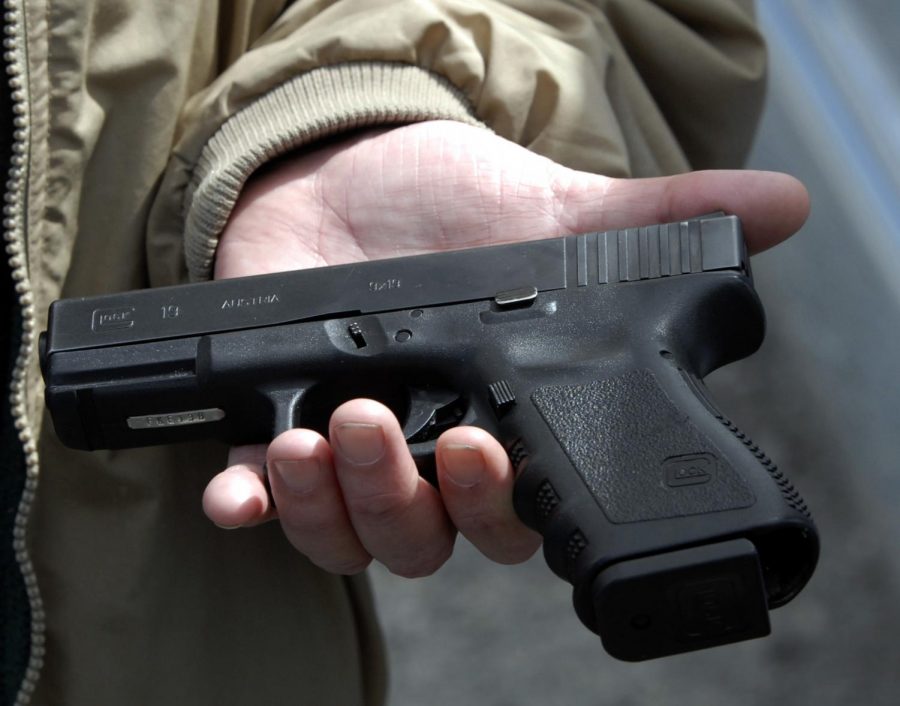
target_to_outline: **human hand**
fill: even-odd
[[[372,131],[310,152],[282,159],[248,183],[220,241],[214,276],[224,278],[540,238],[675,220],[719,210],[740,215],[751,252],[758,252],[788,237],[801,226],[808,212],[808,199],[803,185],[786,175],[756,172],[697,172],[668,178],[615,179],[569,170],[486,131],[456,123],[430,122],[389,130]],[[298,429],[283,433],[270,444],[232,448],[227,468],[210,482],[203,497],[204,512],[217,524],[228,527],[249,526],[277,517],[291,543],[320,567],[336,573],[358,573],[375,557],[400,576],[430,575],[450,557],[457,529],[491,559],[509,564],[527,559],[540,544],[540,537],[520,523],[512,507],[512,469],[502,446],[485,431],[470,427],[450,429],[438,439],[436,456],[440,493],[418,475],[397,420],[386,407],[369,399],[343,403],[332,415],[327,440],[314,431]],[[264,463],[277,509],[272,506],[265,486]]]

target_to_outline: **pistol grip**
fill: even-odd
[[[520,417],[519,440],[510,450],[518,472],[514,502],[522,519],[544,535],[544,552],[551,569],[574,584],[575,611],[588,627],[601,635],[608,652],[624,660],[648,659],[768,634],[767,608],[787,601],[803,586],[814,568],[818,549],[814,526],[800,499],[756,447],[717,416],[698,383],[670,358],[601,378],[536,387]]]

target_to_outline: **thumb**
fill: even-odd
[[[772,172],[731,170],[694,172],[668,177],[640,179],[612,179],[560,167],[556,190],[566,207],[560,210],[561,225],[564,230],[573,233],[638,226],[678,220],[720,210],[740,217],[750,253],[760,252],[781,242],[797,231],[804,224],[809,212],[809,196],[803,184],[789,175]]]
[[[809,212],[809,198],[805,187],[795,178],[780,173],[744,170],[698,171],[668,177],[625,179],[572,170],[480,128],[439,121],[400,128],[384,135],[381,147],[392,145],[394,154],[417,155],[415,164],[398,172],[401,185],[387,202],[394,204],[409,185],[403,175],[416,174],[416,190],[422,202],[438,209],[445,240],[455,240],[455,246],[538,238],[662,223],[719,211],[740,216],[750,252],[758,252],[781,242],[801,227]]]

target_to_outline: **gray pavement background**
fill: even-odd
[[[461,539],[452,560],[435,577],[407,582],[376,566],[372,573],[392,664],[391,703],[400,706],[415,704],[552,704],[629,706],[633,704],[844,705],[895,706],[900,700],[900,295],[897,261],[900,254],[900,97],[895,58],[900,56],[900,4],[889,0],[855,3],[851,0],[762,0],[761,15],[771,42],[773,70],[769,105],[749,166],[787,171],[804,179],[813,197],[813,213],[805,229],[789,243],[754,259],[755,278],[770,320],[766,343],[758,354],[711,376],[708,383],[721,407],[790,475],[811,507],[821,530],[823,554],[814,580],[794,602],[772,614],[773,636],[762,640],[635,665],[613,661],[573,615],[568,586],[554,577],[539,556],[516,568],[492,565]]]

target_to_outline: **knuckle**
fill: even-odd
[[[541,545],[541,537],[536,533],[525,528],[507,528],[499,531],[487,532],[481,534],[465,533],[470,540],[486,557],[498,563],[508,565],[518,564],[528,560],[537,550]]]
[[[428,570],[423,567],[402,565],[400,566],[396,566],[388,567],[391,573],[399,577],[409,579],[423,578],[432,575],[436,569],[434,570]]]
[[[409,558],[395,560],[386,565],[391,573],[406,579],[424,578],[433,574],[445,564],[452,554],[453,548],[453,542],[442,542],[426,552],[420,552]]]
[[[333,574],[342,575],[353,575],[361,573],[367,569],[371,562],[371,557],[366,557],[362,558],[356,557],[348,557],[346,558],[330,558],[324,561],[314,562],[321,568]]]
[[[402,493],[382,493],[368,496],[347,499],[348,508],[352,516],[364,522],[375,524],[381,524],[395,520],[407,512],[410,506],[410,499]]]
[[[521,563],[526,561],[532,557],[541,543],[537,542],[530,538],[526,539],[518,539],[518,538],[506,542],[498,547],[494,555],[489,557],[498,563],[506,565],[512,565]]]
[[[518,564],[530,558],[541,544],[540,535],[521,524],[517,518],[512,520],[493,513],[486,512],[455,517],[455,523],[460,532],[465,536],[492,560],[502,564]]]
[[[471,513],[459,515],[455,518],[457,526],[460,530],[470,534],[479,535],[492,536],[503,532],[507,527],[507,522],[496,515],[492,513]]]
[[[327,536],[336,530],[336,521],[333,516],[325,514],[320,515],[304,514],[300,512],[287,512],[279,507],[279,518],[282,524],[295,533],[310,537],[318,537]]]

